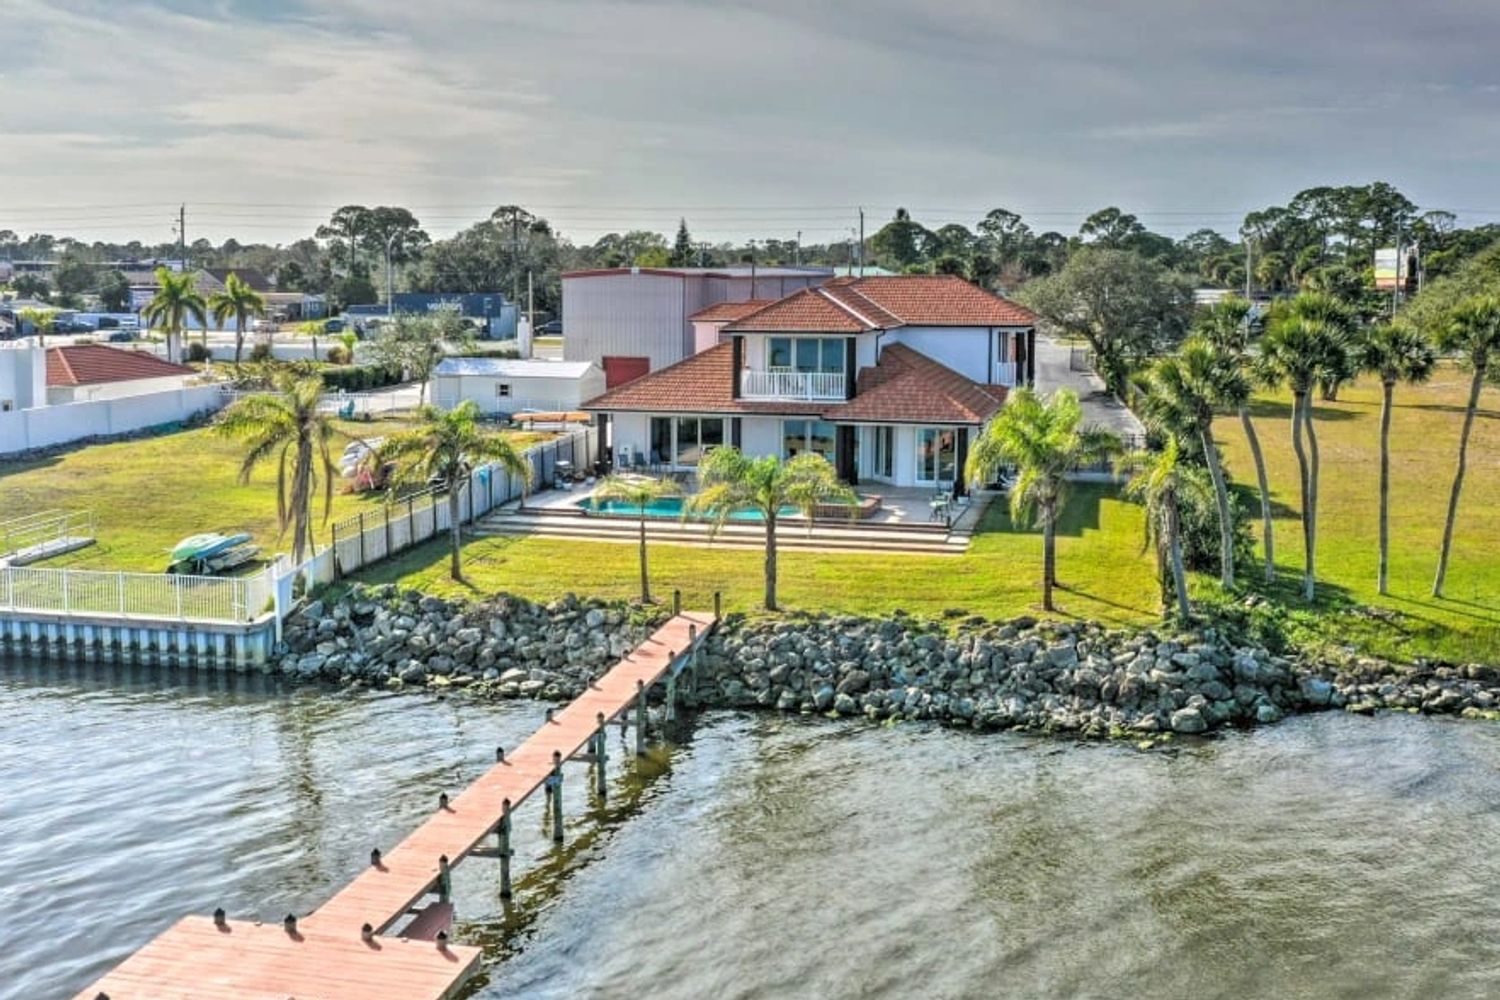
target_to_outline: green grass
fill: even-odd
[[[1397,659],[1423,656],[1500,663],[1500,504],[1500,401],[1494,388],[1484,390],[1470,445],[1469,470],[1461,503],[1444,600],[1430,597],[1468,387],[1468,374],[1444,364],[1426,387],[1397,387],[1391,434],[1392,454],[1390,596],[1382,599],[1376,592],[1380,386],[1369,379],[1343,389],[1337,402],[1315,402],[1321,455],[1317,561],[1319,600],[1314,614],[1305,613],[1299,590],[1303,554],[1297,466],[1290,442],[1289,395],[1270,395],[1257,398],[1252,414],[1265,453],[1275,512],[1275,546],[1280,579],[1270,594],[1290,609],[1303,609],[1292,618],[1303,639],[1318,639]],[[1254,490],[1254,468],[1238,419],[1221,419],[1216,429],[1234,480]],[[1241,579],[1258,584],[1262,571],[1259,564],[1241,568]],[[1257,514],[1254,535],[1259,542],[1258,501],[1251,492],[1246,506]]]
[[[779,558],[780,599],[785,608],[878,615],[900,610],[934,617],[951,608],[998,618],[1040,613],[1041,541],[1036,531],[1014,531],[1002,504],[991,506],[968,554],[960,556],[874,555],[781,551]],[[360,575],[367,582],[394,582],[436,593],[478,596],[502,590],[545,601],[567,592],[613,598],[638,596],[638,555],[634,545],[527,537],[477,538],[463,549],[467,584],[455,584],[447,575],[447,548],[440,543],[424,545]],[[1151,558],[1141,553],[1142,519],[1138,508],[1117,498],[1112,487],[1079,484],[1064,512],[1058,543],[1059,573],[1063,588],[1055,596],[1061,615],[1127,625],[1152,621],[1159,615]],[[650,550],[653,586],[659,598],[681,588],[685,605],[710,608],[714,591],[722,591],[726,610],[752,610],[762,599],[762,554],[754,550],[700,549],[657,543]]]
[[[156,572],[165,570],[167,552],[180,538],[202,531],[248,532],[266,553],[289,550],[288,540],[280,536],[276,522],[276,470],[271,466],[257,469],[248,485],[238,485],[237,474],[243,447],[202,428],[147,438],[87,446],[35,461],[0,463],[0,494],[5,497],[4,517],[47,509],[92,510],[97,518],[97,544],[71,555],[47,561],[40,566]],[[329,522],[380,505],[381,497],[337,493],[337,486]],[[390,421],[340,423],[336,425],[353,436],[374,437],[402,429],[406,424]],[[334,447],[340,453],[345,442],[341,439]],[[320,524],[320,538],[328,537]]]

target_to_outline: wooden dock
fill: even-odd
[[[277,924],[202,917],[186,917],[79,995],[76,1000],[432,1000],[450,998],[479,967],[481,949],[447,943],[447,934],[423,931],[418,941],[396,927],[415,913],[413,924],[436,925],[449,913],[450,868],[474,853],[500,859],[503,895],[509,892],[511,813],[539,789],[561,779],[562,764],[586,751],[585,760],[606,752],[602,727],[635,707],[638,748],[642,741],[646,691],[666,678],[671,709],[677,675],[692,661],[696,646],[715,624],[713,614],[678,613],[568,705],[549,714],[546,724],[456,796],[440,795],[433,816],[389,852],[372,853],[371,865],[309,916]],[[562,837],[561,794],[549,796],[556,840]],[[417,905],[434,893],[439,898],[428,910]],[[496,847],[481,846],[493,834]],[[595,771],[602,786],[604,768]]]

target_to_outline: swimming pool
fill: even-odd
[[[586,497],[574,503],[586,513],[638,517],[641,513],[640,506],[623,500],[603,500],[596,502],[591,498]],[[683,497],[662,497],[648,502],[645,507],[644,515],[651,518],[682,519],[685,501]],[[747,509],[734,511],[728,518],[734,521],[762,521],[762,516],[758,510]],[[798,515],[797,507],[787,506],[779,510],[779,516],[785,517]],[[696,514],[689,517],[699,520],[712,520],[707,515]]]

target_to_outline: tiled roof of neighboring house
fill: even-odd
[[[196,374],[195,369],[167,361],[147,352],[119,349],[101,345],[74,345],[47,348],[47,386],[71,386],[161,378]]]
[[[732,345],[721,344],[613,389],[583,405],[584,410],[752,414],[810,416],[836,421],[976,424],[984,422],[1004,404],[1005,390],[1001,387],[980,385],[902,344],[886,345],[876,366],[860,370],[854,401],[773,401],[732,399],[733,373]]]
[[[724,327],[726,332],[819,332],[846,333],[909,326],[1032,326],[1037,317],[1022,306],[984,290],[954,275],[904,275],[838,278],[820,286],[798,291],[759,311],[741,317]]]
[[[689,320],[695,322],[729,322],[769,306],[777,300],[765,299],[751,299],[741,301],[716,303],[688,316]]]
[[[254,290],[260,292],[273,291],[273,285],[259,269],[244,267],[234,267],[232,268],[203,268],[202,271],[210,276],[221,285],[225,284],[229,275],[234,274]]]

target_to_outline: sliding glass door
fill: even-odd
[[[956,429],[924,427],[916,430],[916,481],[923,484],[951,484],[957,480],[957,433]]]

